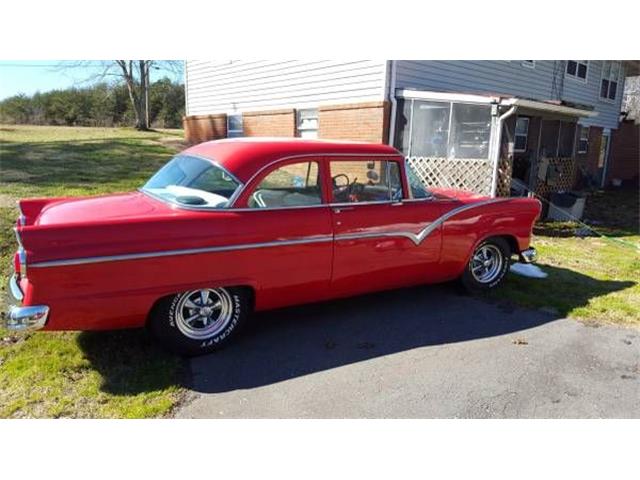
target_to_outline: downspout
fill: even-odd
[[[498,122],[492,153],[494,168],[493,168],[491,192],[491,196],[495,198],[497,187],[498,168],[500,157],[500,151],[502,130],[504,121],[515,113],[517,109],[517,105],[513,105],[508,111],[498,117]]]
[[[396,60],[390,60],[390,76],[391,74],[390,85],[388,94],[389,96],[389,100],[391,104],[391,108],[389,126],[388,144],[393,147],[395,138],[395,127],[397,111],[397,103],[395,95],[396,85]]]

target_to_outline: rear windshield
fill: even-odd
[[[223,208],[228,206],[229,200],[240,186],[239,182],[225,170],[210,160],[186,155],[180,155],[175,157],[157,172],[143,187],[143,191],[170,202],[189,206]]]

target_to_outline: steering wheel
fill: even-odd
[[[332,181],[334,188],[341,188],[349,186],[350,182],[348,175],[344,174],[340,173],[342,174],[338,174],[332,177]],[[337,179],[343,177],[346,179],[346,183],[343,187],[339,187],[337,183]]]

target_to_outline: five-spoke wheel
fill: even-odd
[[[507,272],[509,266],[510,252],[509,244],[502,238],[497,237],[487,239],[478,245],[472,254],[464,273],[461,278],[463,285],[469,290],[473,292],[491,289],[497,286],[503,279]]]
[[[157,338],[168,348],[178,353],[192,355],[209,352],[221,347],[235,334],[248,316],[251,305],[250,297],[246,288],[225,288],[221,287],[193,290],[166,297],[156,304],[150,315],[148,326],[152,334]]]

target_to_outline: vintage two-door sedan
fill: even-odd
[[[487,198],[459,191],[429,190],[421,185],[398,151],[389,146],[294,139],[234,139],[203,143],[185,150],[166,164],[137,192],[85,198],[30,199],[19,201],[20,215],[15,228],[18,246],[9,290],[14,300],[3,318],[9,329],[88,330],[147,326],[153,335],[171,349],[184,354],[206,353],[229,342],[252,312],[424,283],[442,282],[458,278],[471,291],[495,288],[504,278],[513,254],[528,263],[535,259],[535,250],[529,245],[532,227],[541,210],[539,201],[525,198]]]

